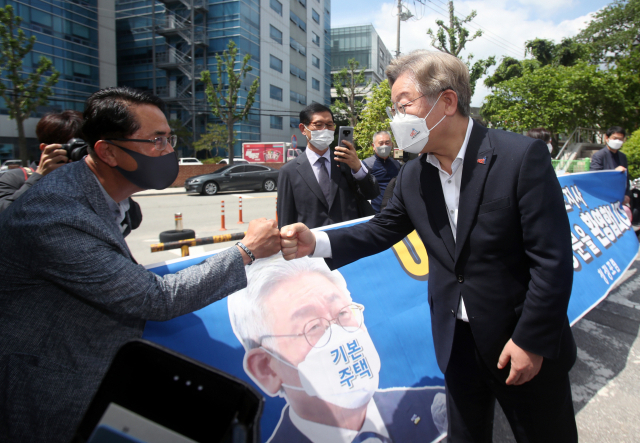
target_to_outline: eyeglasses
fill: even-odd
[[[161,136],[154,139],[111,139],[105,141],[128,141],[146,143],[154,143],[154,149],[160,152],[164,151],[169,144],[173,148],[175,148],[177,141],[177,135],[171,135],[169,136]]]
[[[334,123],[333,123],[314,122],[316,123],[310,123],[307,127],[307,128],[315,130],[322,130],[326,128],[326,129],[331,130],[335,130],[336,126]]]
[[[392,119],[397,113],[405,117],[406,113],[405,106],[409,105],[426,95],[423,94],[418,97],[412,100],[402,104],[398,102],[392,103],[392,107],[386,107],[387,116]]]
[[[264,335],[259,338],[260,345],[264,339],[271,338],[290,337],[292,338],[304,336],[309,345],[315,348],[320,348],[329,343],[331,336],[331,323],[339,324],[346,332],[354,332],[360,329],[363,323],[363,317],[364,305],[353,303],[346,306],[339,311],[337,317],[330,320],[323,318],[316,318],[306,323],[301,334],[276,335]],[[325,334],[328,329],[330,334]]]

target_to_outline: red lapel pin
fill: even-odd
[[[477,163],[482,164],[486,164],[486,160],[487,158],[485,155],[485,157],[478,159],[477,158]]]

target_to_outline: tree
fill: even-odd
[[[48,97],[52,95],[52,88],[57,82],[60,74],[54,68],[51,60],[41,56],[36,67],[28,74],[23,67],[23,60],[31,52],[36,40],[35,35],[28,38],[20,27],[23,18],[14,15],[13,7],[8,5],[4,8],[0,8],[0,73],[6,72],[7,83],[0,81],[0,95],[4,100],[7,106],[10,118],[16,120],[18,133],[20,158],[25,166],[29,161],[24,128],[24,122],[38,106],[44,106],[48,101]]]
[[[253,81],[248,91],[244,106],[238,104],[239,93],[243,86],[248,72],[252,71],[252,67],[248,65],[251,58],[251,54],[246,54],[241,62],[237,61],[238,48],[233,40],[229,40],[228,49],[224,51],[222,55],[216,54],[217,68],[217,85],[213,84],[210,72],[206,70],[201,72],[201,79],[205,84],[205,92],[213,115],[220,118],[226,126],[227,136],[227,145],[229,156],[229,165],[233,165],[235,135],[233,128],[235,123],[246,119],[255,99],[259,86],[259,76]],[[237,73],[235,67],[236,63],[242,63]],[[244,90],[248,90],[245,84]]]
[[[348,120],[355,129],[358,122],[358,118],[365,105],[366,95],[369,89],[370,83],[365,80],[365,69],[358,71],[360,63],[354,59],[348,59],[348,66],[343,69],[333,76],[333,85],[336,91],[337,98],[332,108],[332,112],[338,116]]]
[[[551,40],[537,38],[526,42],[525,47],[525,53],[533,56],[540,64],[540,66],[554,65],[555,66],[573,66],[581,60],[587,60],[588,49],[586,45],[582,44],[571,38],[565,38],[558,44]]]
[[[178,144],[186,147],[190,150],[193,146],[193,135],[192,131],[188,129],[180,119],[172,119],[168,122],[173,132],[178,138]]]
[[[196,152],[203,150],[207,151],[207,157],[211,156],[211,152],[215,147],[216,151],[216,155],[213,157],[219,157],[219,148],[224,148],[227,144],[227,129],[225,125],[212,123],[208,123],[206,131],[193,145]],[[234,131],[234,137],[237,135]]]
[[[373,87],[371,91],[371,95],[367,100],[367,102],[361,114],[360,122],[355,126],[354,135],[354,141],[360,148],[358,151],[359,158],[363,159],[373,155],[372,140],[374,134],[380,131],[390,131],[390,120],[387,115],[386,108],[392,106],[391,95],[391,90],[388,80],[385,80],[379,84]]]
[[[624,144],[622,150],[627,156],[629,177],[631,179],[635,179],[640,177],[640,129],[634,131]]]
[[[427,34],[432,38],[431,45],[439,50],[455,56],[464,61],[460,54],[465,48],[466,44],[483,35],[482,30],[477,30],[473,36],[469,37],[470,33],[463,25],[473,20],[478,13],[474,10],[465,18],[461,20],[455,15],[453,1],[449,1],[449,26],[446,26],[442,20],[435,20],[438,26],[437,35],[429,28]],[[473,54],[469,54],[465,62],[469,68],[470,76],[471,95],[474,94],[476,82],[481,77],[486,74],[487,70],[496,63],[494,56],[471,63],[474,57]]]
[[[549,65],[529,71],[524,71],[522,76],[501,82],[494,86],[492,94],[486,97],[480,112],[484,119],[499,127],[517,132],[523,132],[531,128],[542,126],[554,134],[563,133],[570,133],[577,127],[607,127],[622,121],[625,113],[625,102],[624,86],[620,84],[615,72],[598,70],[596,66],[581,62],[573,66],[555,66]]]

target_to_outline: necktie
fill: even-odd
[[[375,432],[366,431],[357,435],[351,443],[379,443],[377,442],[386,443],[392,443],[392,440],[386,437]]]
[[[328,172],[327,164],[327,160],[325,157],[321,157],[316,161],[320,163],[319,183],[320,187],[324,195],[328,204],[330,201],[330,178]]]

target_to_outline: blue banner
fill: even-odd
[[[438,441],[446,430],[442,374],[437,365],[433,346],[427,293],[428,281],[428,258],[424,246],[414,231],[391,249],[341,268],[338,275],[319,268],[325,266],[322,259],[305,259],[324,280],[295,279],[303,270],[285,267],[283,260],[269,259],[267,264],[250,269],[250,286],[262,285],[260,290],[249,288],[196,312],[162,323],[148,322],[143,337],[250,382],[265,395],[266,403],[261,425],[262,441],[355,441],[370,435],[382,441]],[[568,312],[572,324],[604,298],[636,256],[639,245],[629,219],[620,205],[624,196],[625,176],[618,171],[566,175],[559,177],[571,226],[574,256],[574,284]],[[305,298],[317,300],[330,299],[350,307],[341,311],[329,326],[328,337],[314,335],[313,318],[323,316],[313,312],[292,334],[280,327],[306,314],[310,307],[295,305]],[[160,276],[200,262],[212,254],[175,260],[149,268]],[[351,428],[347,412],[365,408],[367,419],[359,433]],[[313,410],[312,404],[326,417],[333,415],[333,420],[315,422]],[[296,361],[295,350],[301,342],[308,349]],[[347,387],[359,395],[341,396],[340,387]],[[260,293],[269,290],[269,295],[257,309]],[[345,334],[351,325],[359,326],[358,333]],[[299,288],[300,295],[286,290],[289,286]],[[292,283],[277,283],[289,275]],[[268,325],[268,318],[285,319]],[[332,297],[320,290],[331,287]],[[320,348],[318,341],[329,344]],[[325,368],[323,376],[317,368]]]

